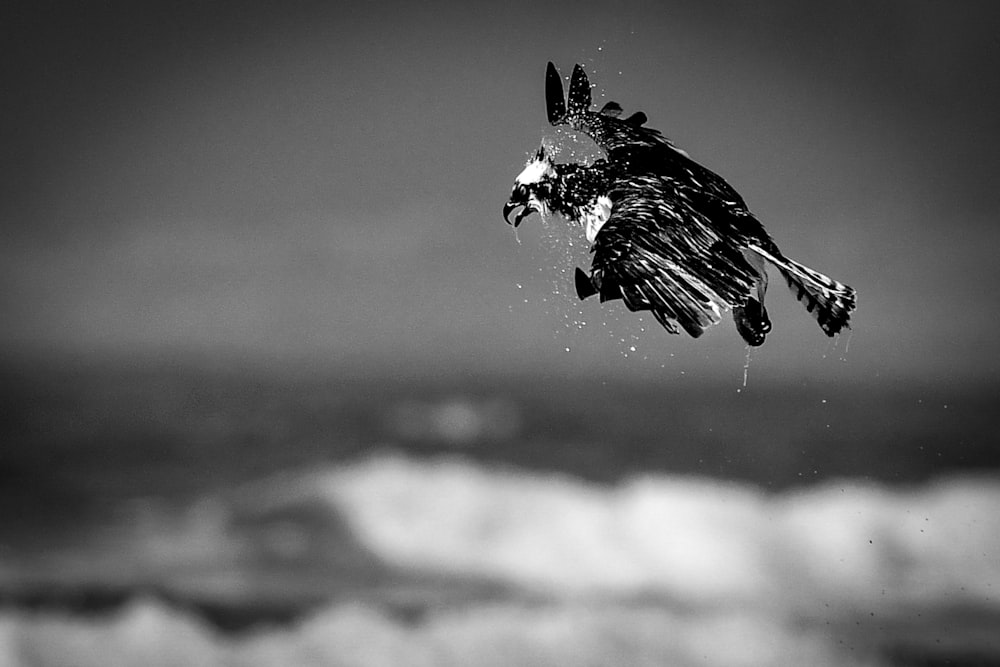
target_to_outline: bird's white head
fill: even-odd
[[[524,218],[536,211],[544,215],[549,212],[548,199],[557,176],[551,156],[543,143],[528,162],[523,170],[516,178],[509,201],[503,206],[503,217],[510,224],[517,227]],[[512,222],[509,215],[518,209],[517,214]]]

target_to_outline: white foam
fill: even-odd
[[[400,458],[377,458],[313,478],[317,489],[342,513],[361,542],[389,563],[447,573],[503,579],[528,588],[558,594],[651,594],[698,603],[809,604],[817,598],[877,606],[941,600],[1000,608],[1000,487],[995,480],[949,480],[918,489],[895,491],[857,483],[834,483],[786,494],[766,495],[754,488],[704,479],[665,476],[649,477],[607,487],[555,475],[517,474],[450,460],[420,463]]]
[[[833,645],[819,634],[767,620],[729,613],[700,618],[649,607],[621,607],[578,604],[530,606],[497,604],[433,612],[418,622],[406,623],[372,606],[353,604],[329,607],[287,629],[264,628],[235,638],[223,638],[192,617],[151,602],[140,602],[111,617],[86,620],[63,617],[0,613],[0,663],[7,667],[104,667],[111,665],[153,667],[285,667],[289,665],[397,667],[485,667],[586,665],[616,667],[635,665],[698,665],[704,667],[777,667],[792,664],[847,667],[876,664],[860,652]]]

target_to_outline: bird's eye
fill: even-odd
[[[518,184],[515,188],[514,194],[520,199],[527,199],[529,194],[527,186],[523,184]]]

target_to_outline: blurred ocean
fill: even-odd
[[[992,392],[979,386],[849,386],[680,383],[566,377],[422,373],[367,377],[207,362],[84,363],[65,361],[3,363],[0,473],[0,665],[791,665],[1000,665],[1000,490]]]

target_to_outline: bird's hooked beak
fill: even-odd
[[[521,202],[509,201],[503,205],[503,216],[506,222],[516,228],[518,227],[522,220],[537,210],[532,202]],[[517,211],[517,213],[513,220],[511,220],[511,214]]]
[[[506,222],[516,228],[521,222],[525,218],[535,211],[540,211],[536,199],[530,195],[528,187],[521,183],[517,183],[512,191],[510,198],[503,208],[503,216]],[[511,214],[517,211],[516,216],[511,221]]]

